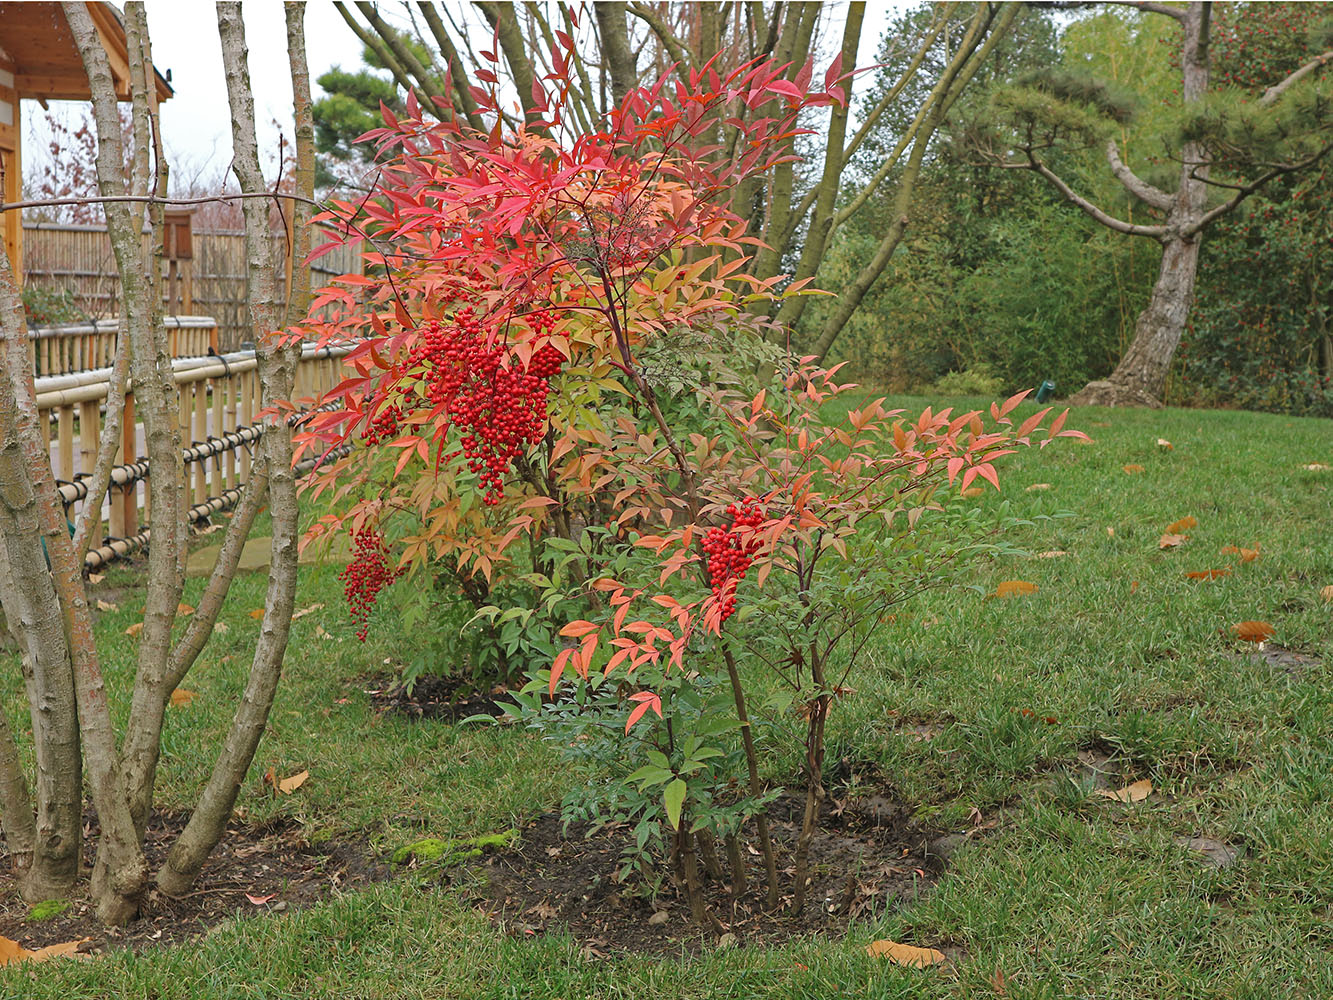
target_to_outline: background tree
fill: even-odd
[[[1302,64],[1252,102],[1233,91],[1209,96],[1213,4],[1197,2],[1180,7],[1154,3],[1128,4],[1148,13],[1174,20],[1179,34],[1180,105],[1171,126],[1157,139],[1164,154],[1174,165],[1174,192],[1131,169],[1107,124],[1129,117],[1124,101],[1091,78],[1069,74],[1042,74],[998,97],[993,107],[1009,127],[983,144],[991,159],[1002,168],[1034,171],[1089,217],[1119,233],[1152,239],[1162,246],[1161,265],[1147,306],[1137,320],[1133,341],[1108,379],[1093,382],[1074,397],[1075,403],[1160,406],[1170,367],[1186,325],[1193,296],[1202,234],[1214,222],[1271,181],[1317,164],[1333,145],[1333,128],[1322,69],[1333,59],[1325,34],[1315,34]],[[1102,145],[1110,172],[1145,209],[1151,221],[1135,222],[1112,214],[1077,191],[1053,169],[1047,152],[1071,141]],[[1210,200],[1210,189],[1223,192]]]

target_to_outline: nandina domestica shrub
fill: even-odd
[[[794,868],[792,906],[799,908],[821,799],[824,731],[832,700],[889,607],[944,579],[947,568],[990,544],[995,525],[957,497],[977,476],[999,485],[994,462],[1039,432],[1048,410],[1012,427],[1016,396],[990,415],[926,412],[911,422],[874,401],[836,421],[822,415],[844,389],[832,373],[780,350],[748,307],[779,292],[745,271],[754,242],[719,195],[784,159],[804,109],[841,98],[836,64],[825,76],[825,93],[811,93],[809,67],[790,81],[770,62],[719,74],[710,66],[628,93],[599,132],[565,131],[561,116],[567,79],[558,69],[538,96],[548,118],[506,131],[493,94],[476,93],[498,122],[489,134],[425,118],[416,107],[371,134],[385,165],[374,195],[335,212],[345,230],[374,240],[368,276],[347,276],[315,301],[323,337],[360,337],[347,377],[308,426],[302,446],[323,454],[357,441],[350,455],[321,469],[314,488],[335,506],[313,532],[369,532],[364,558],[382,568],[387,544],[399,554],[393,570],[450,578],[487,625],[548,632],[549,640],[513,710],[575,759],[613,772],[566,800],[566,815],[633,823],[636,846],[621,873],[654,877],[663,855],[679,873],[697,920],[715,922],[703,900],[702,881],[725,877],[716,846],[724,844],[734,894],[746,891],[743,840],[754,825],[771,906],[782,892],[765,810],[779,791],[761,782],[757,717],[799,710],[805,721],[806,812]],[[780,692],[759,701],[744,679],[740,657],[772,667]],[[380,567],[352,591],[356,614],[367,614],[385,578]],[[736,117],[737,105],[769,115]],[[1059,416],[1047,433],[1067,435]]]

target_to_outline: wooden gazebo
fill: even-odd
[[[60,3],[49,2],[0,2],[0,171],[3,175],[3,198],[7,203],[21,200],[22,171],[20,100],[91,100],[88,79]],[[123,101],[130,100],[130,81],[125,30],[118,9],[106,1],[86,4],[107,52],[118,97]],[[21,276],[22,254],[22,225],[19,211],[3,212],[4,247],[17,275]],[[158,102],[171,97],[173,90],[165,77],[154,71]]]

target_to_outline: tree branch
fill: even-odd
[[[1038,173],[1055,187],[1069,201],[1092,218],[1111,229],[1127,234],[1160,239],[1167,235],[1168,229],[1163,225],[1146,226],[1127,222],[1112,216],[1077,193],[1043,163],[1029,153],[1028,163],[1004,163],[1000,165],[1009,169],[1028,169]]]
[[[1333,61],[1333,50],[1328,50],[1311,60],[1296,70],[1284,79],[1266,90],[1260,100],[1261,105],[1270,106],[1278,100],[1284,92],[1301,79]]]
[[[1333,149],[1332,142],[1314,154],[1298,162],[1274,167],[1251,183],[1242,186],[1224,185],[1235,188],[1236,194],[1226,202],[1208,211],[1182,231],[1185,236],[1191,236],[1199,232],[1216,219],[1228,213],[1240,205],[1243,200],[1279,176],[1300,171],[1319,161]]]
[[[1138,177],[1120,158],[1117,145],[1114,139],[1108,139],[1105,151],[1106,158],[1115,176],[1130,193],[1152,207],[1164,211],[1169,211],[1173,201],[1172,197],[1160,189]]]

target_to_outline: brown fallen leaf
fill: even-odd
[[[1198,523],[1197,519],[1192,516],[1184,516],[1166,527],[1165,532],[1169,534],[1180,534],[1197,527]]]
[[[220,634],[224,634],[229,631],[229,627],[225,621],[217,621],[213,627],[213,631]]]
[[[1126,803],[1134,803],[1146,799],[1154,790],[1150,780],[1142,779],[1122,788],[1116,790],[1098,789],[1096,795]]]
[[[124,634],[130,636],[138,636],[141,632],[143,628],[143,622],[136,622],[127,627],[124,631]]]
[[[330,633],[321,625],[316,625],[316,637],[327,640],[335,640],[335,636]]]
[[[992,596],[1000,598],[1008,598],[1016,596],[1027,595],[1037,592],[1039,588],[1038,584],[1020,580],[1001,581],[997,586]]]
[[[251,903],[257,906],[263,905],[276,898],[276,894],[263,895],[263,896],[256,895],[246,892],[246,897]]]
[[[1162,549],[1177,547],[1182,544],[1186,540],[1188,536],[1182,534],[1164,533],[1159,540],[1159,548]]]
[[[1115,528],[1108,526],[1106,529],[1107,537],[1114,537],[1115,533]]]
[[[1328,585],[1320,589],[1320,596],[1325,603],[1333,603],[1333,585]]]
[[[1257,560],[1260,554],[1260,547],[1257,545],[1252,549],[1232,545],[1221,548],[1221,553],[1236,555],[1239,557],[1241,562],[1251,562]]]
[[[915,968],[923,968],[944,963],[946,959],[943,953],[935,949],[918,947],[881,939],[873,942],[866,947],[866,953],[872,957],[883,957],[897,964]]]
[[[1186,572],[1185,576],[1189,579],[1196,580],[1212,580],[1223,577],[1229,576],[1231,572],[1229,569],[1210,569],[1201,571],[1192,571]]]
[[[194,606],[183,603],[178,603],[177,614],[181,616],[187,616],[193,614],[195,610]]]
[[[112,602],[106,601],[101,599],[97,599],[96,606],[98,610],[106,612],[115,611],[119,609],[118,605]]]
[[[1121,467],[1125,473],[1129,475],[1140,474],[1145,472],[1145,467],[1138,464],[1127,464]]]
[[[89,575],[88,580],[89,583],[96,584],[101,583],[105,578],[105,574],[94,573]]]
[[[1026,492],[1043,491],[1053,489],[1052,484],[1048,483],[1035,483],[1026,488]]]
[[[1174,450],[1174,446],[1169,440],[1162,438],[1158,438],[1156,443],[1158,447],[1164,450]]]
[[[249,617],[256,620],[264,618],[265,608],[257,608],[248,612]]]
[[[658,910],[646,920],[649,925],[658,925],[665,924],[669,918],[669,912],[665,910]]]
[[[323,603],[317,603],[294,612],[291,620],[295,621],[325,607]]]
[[[1140,585],[1138,580],[1132,580],[1131,583],[1131,595],[1137,592]]]
[[[984,490],[980,487],[970,487],[970,488],[963,490],[961,495],[965,497],[972,498],[983,496]]]
[[[1064,550],[1052,550],[1036,554],[1036,558],[1044,559],[1059,558],[1068,555],[1068,552]]]
[[[183,707],[189,705],[197,696],[197,692],[185,689],[176,688],[171,694],[170,699],[170,705],[177,707]]]
[[[1262,621],[1244,621],[1231,625],[1231,631],[1236,637],[1246,642],[1263,642],[1275,635],[1275,628],[1272,624]]]
[[[1307,471],[1321,472],[1330,470],[1330,466],[1323,463],[1310,463],[1303,466],[1303,468]]]
[[[289,795],[303,785],[309,777],[309,770],[304,770],[297,774],[277,782],[276,787],[279,792]]]

